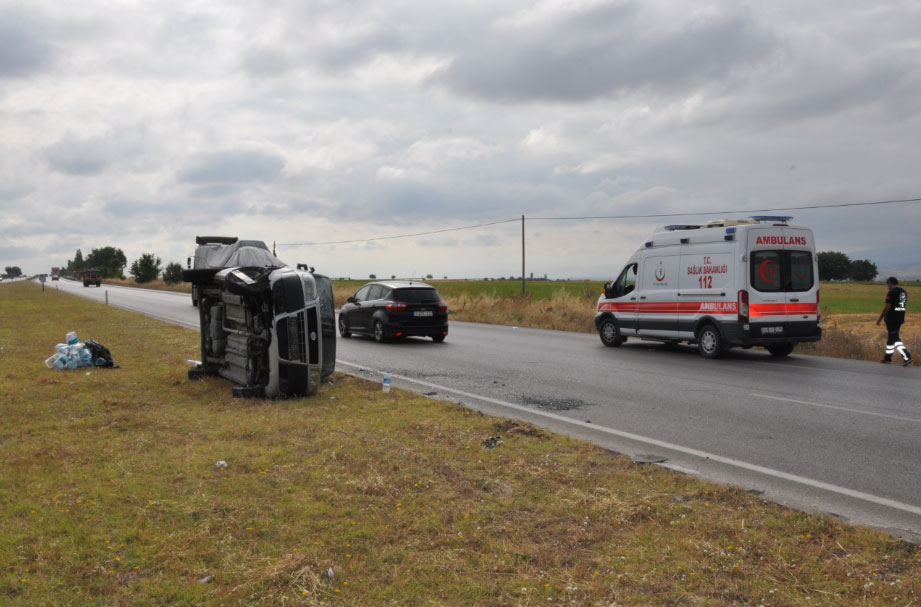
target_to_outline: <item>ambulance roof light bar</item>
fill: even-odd
[[[773,222],[787,223],[794,218],[791,216],[782,216],[762,215],[757,216],[750,216],[750,218],[756,221]]]

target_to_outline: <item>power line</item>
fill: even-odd
[[[809,210],[881,205],[904,203],[921,202],[921,198],[904,199],[880,201],[830,204],[826,205],[811,205],[742,210],[728,210],[685,213],[640,214],[587,216],[551,217],[535,217],[527,216],[526,220],[562,221],[608,219],[645,219],[719,215],[746,213],[765,213],[783,211]],[[336,241],[296,243],[279,243],[275,246],[302,246],[348,244],[413,237],[473,229],[521,221],[521,217],[472,225],[406,234]]]
[[[914,202],[921,202],[921,197],[920,198],[906,199],[850,203],[841,203],[826,205],[811,205],[790,207],[743,210],[730,210],[687,213],[649,214],[641,215],[582,216],[564,217],[527,217],[528,220],[577,220],[600,219],[657,218],[679,217],[709,215],[720,215],[742,213],[761,213],[783,211],[835,208],[880,205]]]
[[[485,223],[467,226],[407,234],[360,239],[324,242],[296,243],[279,243],[275,246],[300,246],[317,245],[340,244],[355,243],[402,238],[434,234],[471,229],[507,223],[521,221],[517,218],[513,219],[501,220]]]

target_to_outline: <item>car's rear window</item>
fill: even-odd
[[[436,303],[442,300],[436,289],[432,288],[402,288],[393,290],[393,300],[408,303]]]

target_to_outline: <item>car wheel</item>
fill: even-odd
[[[722,339],[719,331],[713,324],[706,324],[699,332],[697,338],[699,351],[702,356],[710,359],[719,358],[723,352]]]
[[[338,326],[341,337],[347,338],[351,336],[351,332],[349,330],[344,318],[340,313],[338,321]]]
[[[442,334],[436,334],[431,336],[431,337],[435,343],[440,343],[445,341],[446,335]]]
[[[373,336],[375,340],[380,343],[386,341],[383,326],[380,320],[375,320],[373,326]]]
[[[795,344],[791,343],[784,343],[782,344],[773,344],[766,347],[769,353],[774,357],[785,357],[792,353],[793,349],[794,351]]]
[[[605,318],[599,326],[599,332],[600,338],[603,344],[608,347],[618,347],[627,340],[621,336],[613,318]]]

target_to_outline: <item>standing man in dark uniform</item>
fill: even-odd
[[[907,303],[907,292],[899,286],[897,278],[891,276],[887,281],[888,292],[885,301],[885,305],[876,323],[878,326],[885,319],[888,334],[885,355],[880,362],[886,364],[892,363],[892,354],[897,351],[903,359],[902,366],[909,366],[912,362],[912,357],[905,347],[899,335],[900,328],[904,321]]]

